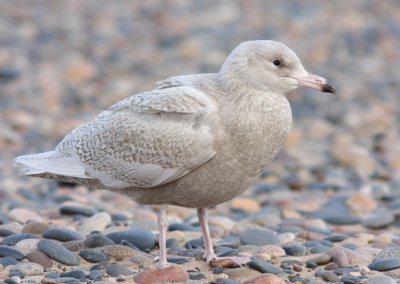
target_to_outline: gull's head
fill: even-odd
[[[292,50],[282,43],[268,40],[260,40],[256,41],[251,41],[243,42],[233,50],[224,63],[219,74],[229,80],[233,80],[237,83],[247,84],[251,87],[280,94],[286,94],[287,92],[300,86],[312,88],[324,92],[335,93],[335,89],[326,83],[326,79],[307,72],[297,56]]]

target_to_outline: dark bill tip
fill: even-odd
[[[322,92],[330,93],[335,94],[336,94],[336,90],[331,86],[327,84],[324,84],[322,87]]]

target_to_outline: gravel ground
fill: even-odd
[[[173,276],[172,280],[190,283],[400,283],[400,110],[400,85],[398,69],[400,65],[400,3],[396,1],[228,1],[107,1],[103,0],[77,1],[0,1],[0,279],[7,283],[133,283],[147,283]],[[12,161],[16,155],[50,150],[72,129],[93,118],[98,112],[128,95],[154,88],[155,82],[169,76],[217,71],[228,53],[240,42],[254,39],[270,39],[284,42],[298,54],[307,70],[328,78],[337,90],[336,96],[303,89],[289,95],[294,117],[294,127],[284,148],[257,184],[240,197],[210,210],[211,228],[216,250],[220,256],[248,256],[253,259],[246,267],[236,268],[230,263],[216,263],[211,268],[199,259],[203,251],[198,223],[193,210],[176,207],[169,208],[169,260],[178,264],[158,274],[151,269],[157,256],[156,207],[142,206],[116,194],[45,180],[18,177]],[[190,280],[185,271],[189,267],[199,269],[189,272]]]

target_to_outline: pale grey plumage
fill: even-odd
[[[157,89],[132,96],[123,100],[104,111],[94,120],[72,131],[52,152],[18,157],[15,162],[26,167],[22,174],[76,182],[125,194],[144,204],[173,204],[188,207],[209,207],[229,200],[247,189],[258,177],[264,168],[275,156],[285,141],[292,123],[290,106],[285,96],[286,92],[301,84],[302,77],[309,86],[313,84],[326,91],[328,87],[322,77],[310,83],[308,75],[294,52],[281,43],[269,41],[253,41],[240,44],[226,60],[219,73],[172,77],[160,83]],[[274,63],[279,59],[279,67]]]

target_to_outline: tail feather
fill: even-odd
[[[37,154],[20,156],[15,159],[16,164],[23,167],[18,171],[22,175],[39,175],[48,173],[51,174],[66,176],[68,177],[85,178],[87,179],[92,177],[87,176],[85,172],[86,171],[79,159],[67,153],[63,153],[56,151],[46,152]]]

